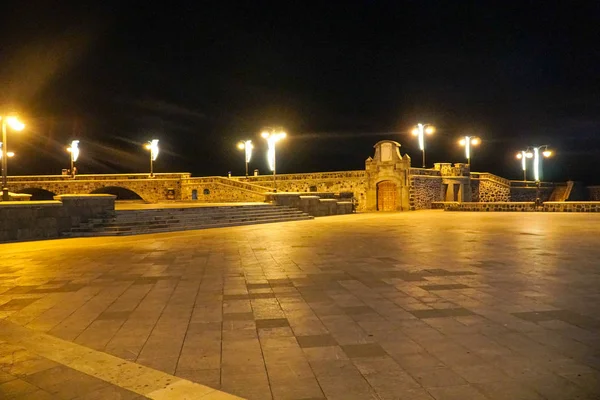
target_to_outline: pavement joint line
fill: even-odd
[[[0,320],[0,339],[9,343],[20,346],[31,352],[75,370],[105,381],[111,384],[154,400],[193,400],[197,399],[206,400],[243,400],[243,398],[157,370],[70,342],[16,324],[5,320]]]

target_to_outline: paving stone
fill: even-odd
[[[247,312],[243,313],[224,313],[223,316],[223,321],[239,321],[254,320],[254,314],[251,312]]]
[[[263,329],[274,328],[285,327],[289,326],[289,323],[287,319],[283,318],[279,318],[275,319],[257,319],[256,321],[256,325],[257,329]]]
[[[419,286],[420,288],[430,291],[443,290],[467,289],[471,287],[463,284],[439,284],[435,285],[431,284],[433,285],[427,285]]]
[[[386,356],[387,354],[380,345],[373,343],[364,343],[366,344],[345,345],[341,346],[344,351],[349,358],[372,357],[379,357]]]
[[[96,320],[124,320],[128,318],[131,314],[131,312],[129,311],[114,311],[116,312],[105,311],[98,316]]]
[[[375,313],[375,309],[374,311],[371,307],[365,306],[358,306],[354,307],[342,307],[342,309],[346,314],[350,315],[354,315],[370,313]]]
[[[444,309],[433,309],[413,310],[409,310],[410,313],[416,317],[421,319],[430,318],[443,318],[464,316],[473,315],[474,313],[468,309],[462,308],[448,308]]]
[[[0,311],[17,311],[22,309],[29,305],[39,299],[37,298],[21,298],[19,299],[13,299],[1,305],[0,306]]]
[[[296,336],[297,341],[301,348],[325,347],[330,346],[336,346],[337,342],[329,335],[310,335],[308,336]]]

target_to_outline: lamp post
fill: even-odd
[[[541,174],[542,166],[540,154],[545,158],[552,156],[552,151],[548,150],[548,145],[543,145],[536,147],[532,147],[533,152],[534,166],[534,174],[535,180],[539,182]]]
[[[267,128],[262,132],[261,136],[267,140],[268,148],[267,157],[269,164],[270,169],[273,171],[273,175],[274,191],[277,192],[276,181],[276,143],[280,140],[284,139],[288,135],[280,128]]]
[[[2,201],[9,201],[9,194],[7,184],[7,168],[9,153],[7,150],[7,126],[16,131],[22,131],[26,125],[19,121],[17,117],[13,116],[0,116],[1,123],[2,137],[2,156],[1,160],[2,170]]]
[[[77,160],[80,152],[79,147],[79,140],[73,140],[71,143],[70,147],[67,148],[67,150],[70,154],[70,169],[72,177],[75,178],[75,173],[74,164]]]
[[[471,159],[471,146],[476,146],[480,144],[481,140],[479,137],[475,136],[464,136],[464,138],[460,139],[459,143],[460,145],[465,147],[465,154],[467,161],[467,163],[470,167],[471,163],[470,161]]]
[[[248,166],[251,159],[253,147],[252,142],[251,140],[243,140],[245,141],[240,141],[237,146],[241,150],[245,150],[245,171],[246,179],[248,179]]]
[[[425,155],[425,134],[432,134],[435,132],[435,128],[429,124],[423,124],[419,123],[412,131],[413,135],[418,137],[419,146],[422,152],[423,164],[423,168],[426,168]]]
[[[527,179],[527,164],[526,160],[533,157],[533,153],[528,149],[526,150],[520,151],[520,152],[516,154],[516,158],[520,160],[521,160],[523,173],[524,175],[524,180],[526,183]]]
[[[150,151],[150,177],[152,178],[154,177],[153,166],[154,161],[156,160],[159,152],[159,149],[158,144],[159,140],[157,139],[151,139],[153,140],[147,142],[145,146],[146,149]]]

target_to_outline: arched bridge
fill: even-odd
[[[191,173],[165,173],[156,175],[151,179],[148,174],[108,174],[78,175],[74,178],[62,175],[32,176],[20,176],[8,177],[8,187],[11,192],[32,194],[32,200],[47,200],[52,199],[54,195],[69,194],[88,194],[93,193],[116,194],[118,199],[139,199],[149,202],[156,202],[164,200],[182,200],[181,192],[182,181],[190,179]]]

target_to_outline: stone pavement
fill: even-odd
[[[460,213],[425,211],[419,212],[345,215],[306,221],[118,238],[86,238],[0,245],[0,398],[65,399],[79,398],[232,399],[227,393],[250,399],[439,399],[600,399],[600,215],[521,213]]]

